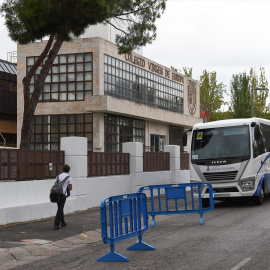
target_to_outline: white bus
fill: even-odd
[[[217,199],[222,199],[236,197],[253,197],[255,204],[259,205],[263,203],[264,195],[270,192],[270,121],[258,118],[250,118],[248,119],[238,119],[224,120],[197,124],[191,129],[184,132],[182,137],[184,146],[187,146],[187,133],[191,131],[190,168],[190,177],[191,182],[204,182],[212,184]],[[207,205],[209,196],[206,190],[202,191],[203,204]]]

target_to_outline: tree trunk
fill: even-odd
[[[56,41],[54,44],[52,49],[50,50],[53,42],[54,36],[51,36],[44,50],[37,60],[33,67],[28,71],[26,76],[23,80],[24,89],[24,110],[23,123],[21,133],[21,138],[20,149],[30,149],[31,143],[31,139],[33,123],[35,110],[41,93],[43,88],[44,82],[53,63],[61,47],[63,42]],[[30,99],[30,84],[31,80],[35,73],[35,72],[47,55],[49,51],[49,56],[45,63],[42,67],[41,71],[36,80],[34,90]]]

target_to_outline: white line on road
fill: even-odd
[[[232,270],[237,270],[241,268],[243,266],[250,260],[252,259],[250,258],[246,258],[244,259],[231,269]]]

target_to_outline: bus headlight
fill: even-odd
[[[254,185],[255,181],[254,177],[250,177],[250,178],[243,179],[239,181],[239,185],[242,191],[249,191],[254,190]]]

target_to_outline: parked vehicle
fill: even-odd
[[[262,205],[265,194],[270,193],[270,121],[258,118],[252,118],[248,119],[236,119],[216,121],[207,123],[199,123],[193,126],[193,128],[185,131],[182,138],[184,147],[187,145],[187,134],[191,131],[191,138],[190,171],[191,182],[204,182],[212,184],[216,199],[220,199],[236,197],[253,197],[256,205]],[[203,190],[201,194],[205,205],[209,199],[207,191]]]

